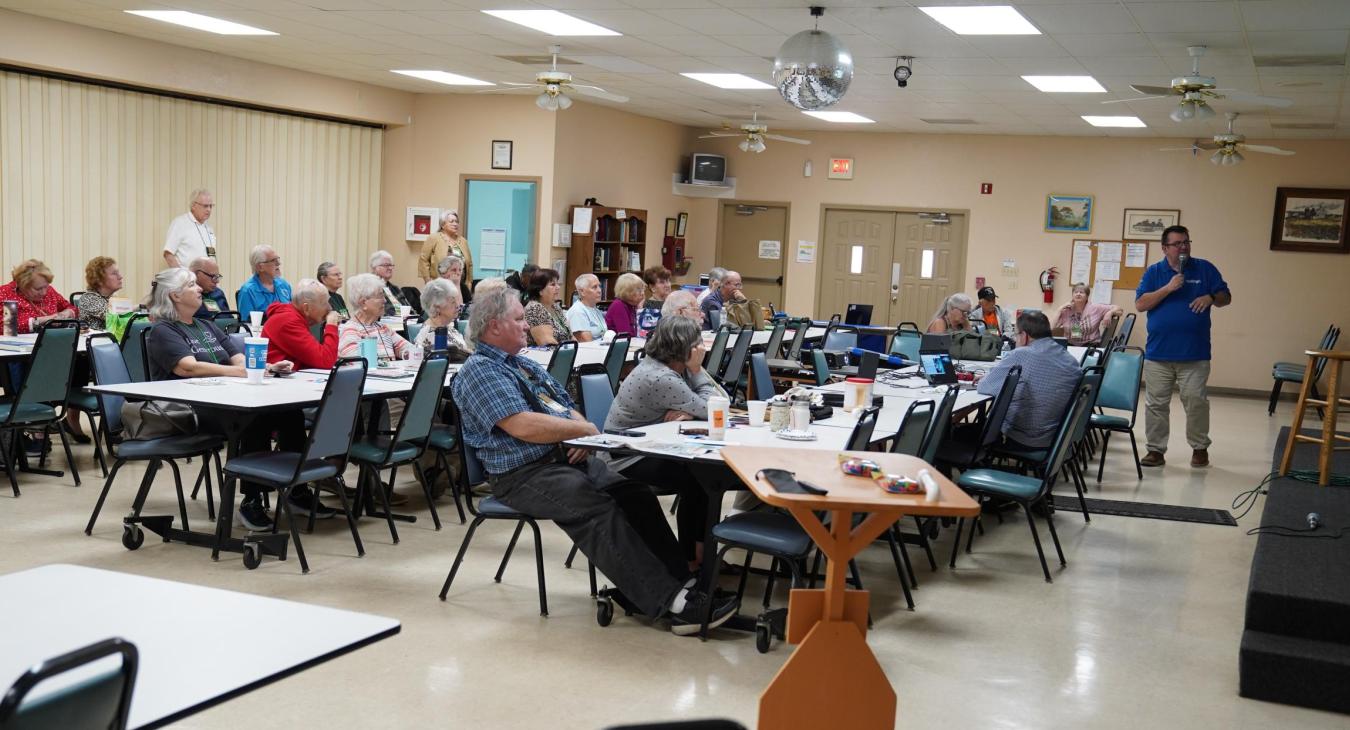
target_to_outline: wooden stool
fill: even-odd
[[[1350,404],[1350,398],[1340,398],[1340,378],[1345,361],[1350,360],[1350,351],[1305,351],[1308,361],[1305,378],[1301,388],[1291,428],[1279,469],[1279,475],[1284,477],[1289,471],[1295,445],[1299,442],[1315,443],[1320,445],[1319,465],[1319,485],[1325,486],[1329,484],[1332,457],[1337,441],[1350,443],[1350,437],[1335,433],[1338,407]],[[1326,358],[1332,366],[1329,377],[1326,399],[1309,398],[1315,380],[1312,376],[1317,358]],[[1305,409],[1310,406],[1325,408],[1321,438],[1300,434]]]

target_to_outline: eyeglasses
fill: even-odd
[[[281,257],[275,257],[270,259],[262,261],[263,264],[281,264]]]
[[[208,204],[204,204],[195,202],[192,204],[208,209],[212,209],[216,206],[214,203]]]
[[[1185,240],[1162,244],[1166,247],[1166,246],[1170,246],[1179,247],[1186,246],[1192,246],[1192,239],[1187,239]]]
[[[208,274],[201,270],[194,270],[194,273],[205,276],[210,279],[213,283],[218,282],[224,277],[219,274]]]

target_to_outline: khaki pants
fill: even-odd
[[[1209,436],[1209,419],[1210,409],[1207,394],[1207,381],[1210,371],[1210,360],[1173,362],[1145,360],[1143,370],[1145,385],[1146,447],[1149,452],[1166,453],[1170,430],[1170,406],[1174,390],[1179,392],[1186,416],[1186,439],[1192,450],[1207,449],[1211,443]]]

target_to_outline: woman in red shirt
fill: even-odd
[[[33,332],[41,325],[53,319],[73,319],[78,316],[76,309],[51,286],[53,275],[51,271],[40,259],[28,259],[13,269],[11,282],[0,287],[0,302],[15,301],[17,305],[17,333],[24,334]]]

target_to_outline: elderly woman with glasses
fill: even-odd
[[[452,254],[441,259],[436,268],[439,278],[450,281],[459,291],[462,303],[469,304],[472,300],[472,295],[469,284],[465,277],[465,261],[457,255]]]
[[[1093,346],[1107,344],[1101,342],[1103,324],[1114,318],[1123,317],[1123,309],[1115,305],[1090,301],[1091,289],[1086,283],[1075,283],[1072,288],[1072,299],[1060,309],[1054,328],[1055,334],[1065,336],[1071,345],[1089,345]],[[1109,282],[1102,282],[1109,287]]]
[[[970,315],[974,307],[974,303],[968,295],[958,292],[946,298],[935,313],[927,329],[927,333],[948,333],[960,331],[973,332],[974,328],[970,320]]]
[[[316,273],[316,279],[325,286],[329,294],[329,302],[331,309],[339,314],[344,322],[351,317],[346,301],[341,294],[344,282],[344,274],[340,266],[330,261],[324,261],[318,267]]]
[[[456,327],[456,321],[462,306],[457,288],[447,279],[433,279],[424,286],[421,293],[421,300],[428,317],[415,340],[415,344],[428,352],[435,349],[435,331],[440,328],[445,328],[448,358],[451,363],[463,363],[472,351]]]
[[[472,283],[472,260],[468,242],[460,233],[460,221],[456,209],[443,210],[440,216],[440,229],[427,237],[418,258],[418,275],[426,282],[436,278],[438,265],[445,257],[453,255],[459,257],[463,265],[464,281]]]
[[[380,250],[373,253],[369,260],[370,273],[376,276],[382,281],[384,302],[383,311],[384,316],[399,316],[401,306],[412,306],[399,287],[391,281],[396,267],[392,256],[388,251]]]
[[[292,297],[292,289],[289,283],[281,277],[281,258],[270,245],[260,244],[251,250],[249,259],[253,274],[239,289],[237,308],[246,321],[254,311],[264,313],[272,303],[289,303]]]

